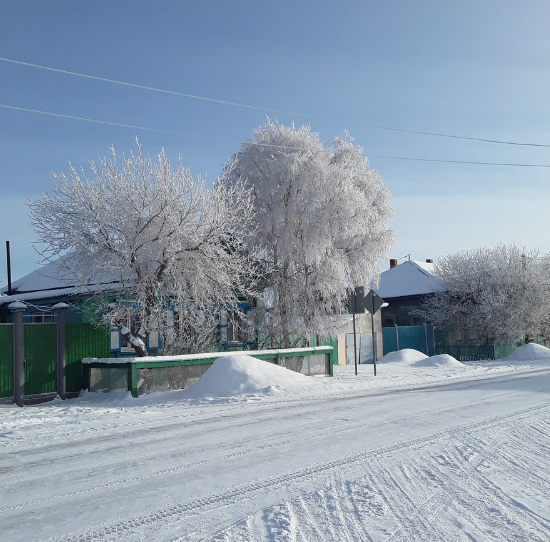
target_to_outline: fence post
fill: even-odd
[[[70,307],[65,303],[57,303],[51,308],[55,311],[57,323],[57,343],[56,366],[56,388],[60,399],[65,400],[66,398],[66,310]]]
[[[14,326],[13,330],[14,334],[13,347],[13,380],[14,402],[17,406],[24,407],[24,389],[25,385],[24,378],[24,337],[23,314],[27,308],[26,304],[18,301],[16,301],[7,306],[13,314]]]
[[[424,321],[425,338],[426,354],[428,357],[429,355],[428,336],[427,328],[427,325]]]
[[[396,351],[399,351],[399,337],[398,326],[399,325],[395,324],[395,329],[396,347]]]

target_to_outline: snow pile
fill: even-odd
[[[240,355],[223,356],[216,359],[212,365],[202,376],[186,393],[195,397],[226,397],[247,394],[269,394],[281,391],[304,391],[317,385],[316,381],[311,378],[265,361],[259,360],[244,354]]]
[[[463,366],[463,364],[450,355],[444,354],[429,357],[421,352],[413,349],[404,349],[398,351],[392,352],[385,355],[380,361],[380,363],[391,363],[414,367],[454,367]]]
[[[447,354],[443,354],[439,355],[436,355],[417,361],[413,364],[416,367],[456,367],[463,366],[463,364],[455,358]]]
[[[518,348],[509,355],[501,359],[501,361],[523,361],[546,360],[550,362],[550,349],[538,344],[533,343],[529,343]]]
[[[403,349],[398,351],[387,353],[378,363],[402,363],[409,364],[426,359],[428,356],[419,351],[412,349]]]

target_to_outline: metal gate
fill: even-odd
[[[44,393],[51,393],[56,391],[56,361],[57,339],[56,330],[57,326],[54,322],[45,324],[28,324],[24,325],[24,350],[25,372],[25,395],[32,395]]]
[[[57,324],[53,323],[46,324],[24,324],[24,349],[25,395],[32,395],[56,392],[56,362],[57,340]],[[109,330],[102,327],[98,328],[90,324],[66,324],[66,388],[68,392],[77,392],[82,388],[82,368],[80,360],[85,357],[95,357],[102,358],[110,356]],[[0,397],[13,397],[13,324],[0,324]]]
[[[372,333],[357,333],[356,337],[357,357],[358,363],[362,364],[373,363],[373,358]],[[346,365],[352,365],[355,363],[354,350],[354,337],[353,333],[346,333]]]

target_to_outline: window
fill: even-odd
[[[240,311],[232,310],[228,312],[228,343],[242,343],[246,342],[244,337],[245,333],[245,324],[243,315]]]
[[[40,324],[47,323],[51,323],[55,322],[55,315],[50,311],[37,312],[30,314],[24,315],[23,320],[25,323]]]
[[[220,342],[226,346],[233,345],[243,345],[253,343],[255,339],[254,310],[248,310],[245,308],[241,310],[225,310],[220,312]]]

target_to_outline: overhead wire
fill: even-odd
[[[295,112],[218,99],[176,91],[168,90],[150,86],[127,82],[96,76],[16,60],[0,57],[0,61],[4,62],[73,76],[150,91],[156,92],[225,105],[293,116],[349,125],[365,127],[375,129],[429,136],[482,142],[487,143],[520,146],[550,148],[550,144],[511,141],[477,137],[409,129],[379,125],[302,113]]]
[[[62,114],[32,109],[0,104],[0,108],[38,114],[55,117],[113,126],[153,132],[162,133],[187,137],[230,142],[282,149],[293,150],[303,150],[299,147],[295,147],[262,143],[257,143],[250,141],[244,141],[237,139],[227,138],[182,132],[148,127],[89,118]],[[399,160],[415,161],[479,165],[515,167],[546,168],[550,168],[550,164],[518,163],[485,162],[477,161],[468,161],[407,157],[383,155],[376,155],[368,154],[369,158],[375,158]]]

